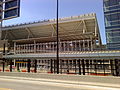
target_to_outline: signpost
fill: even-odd
[[[19,17],[20,13],[20,0],[0,0],[0,24],[1,22],[0,29],[0,41],[2,38],[2,24],[3,20],[6,20],[14,18]]]

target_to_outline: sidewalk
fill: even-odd
[[[72,75],[64,75],[58,74],[60,75],[52,74],[45,74],[41,73],[43,74],[40,74],[36,73],[38,74],[30,73],[0,73],[0,78],[16,79],[21,80],[29,80],[36,81],[49,82],[64,83],[68,84],[83,85],[98,86],[104,87],[119,88],[120,90],[120,77],[116,77],[110,76],[109,77],[103,76],[88,76]]]

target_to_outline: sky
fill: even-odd
[[[58,0],[21,0],[20,17],[9,20],[4,21],[3,24],[5,26],[16,24],[24,23],[29,22],[37,21],[42,20],[52,19],[56,18],[56,1]],[[103,0],[59,0],[59,17],[63,17],[76,16],[84,14],[92,13],[96,13],[97,15],[98,22],[100,30],[100,32],[103,44],[106,44],[105,30],[104,21],[103,4]]]

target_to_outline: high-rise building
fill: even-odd
[[[120,51],[120,0],[103,0],[104,5],[104,9],[105,23],[106,34],[107,42],[107,49],[112,50],[118,50],[119,49]]]

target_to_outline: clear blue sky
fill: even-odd
[[[56,18],[56,2],[57,0],[21,0],[21,12],[20,17],[10,20],[4,21],[4,25],[9,25],[21,23],[28,22],[37,21],[47,19],[51,19]],[[97,15],[97,17],[99,25],[102,41],[104,43],[106,43],[105,32],[104,22],[103,5],[103,0],[59,0],[60,1],[59,6],[59,17],[78,16],[77,15],[85,14],[90,13],[91,13],[95,12]]]

